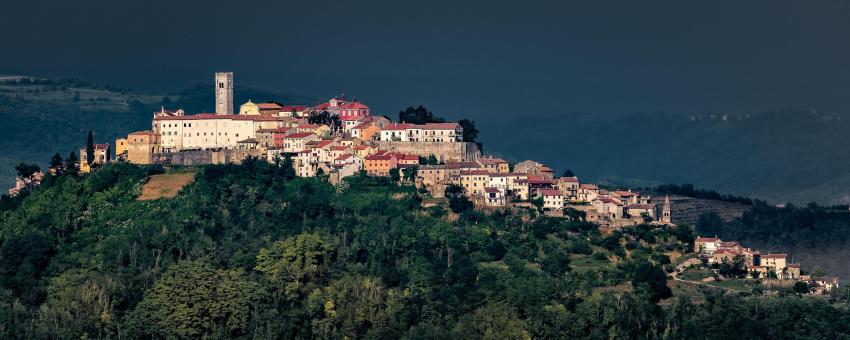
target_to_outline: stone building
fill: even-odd
[[[234,73],[230,72],[216,72],[215,77],[216,115],[233,115],[234,100],[233,99]]]

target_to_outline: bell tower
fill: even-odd
[[[218,115],[232,115],[234,106],[233,97],[233,82],[234,76],[232,72],[217,72],[215,75],[215,92],[216,108],[215,113]]]
[[[671,220],[671,208],[670,204],[669,195],[666,195],[665,198],[662,210],[662,215],[661,222],[669,224],[672,223]]]

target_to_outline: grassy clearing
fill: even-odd
[[[730,289],[742,292],[750,292],[756,287],[762,287],[761,283],[751,279],[729,279],[721,281],[708,282],[707,285],[722,288]]]
[[[596,259],[592,255],[576,254],[571,254],[570,259],[571,259],[570,266],[574,272],[582,273],[607,266],[608,266],[612,263],[609,261],[604,261]]]
[[[659,302],[659,305],[672,305],[678,303],[678,301],[684,298],[688,298],[694,303],[701,303],[705,301],[705,295],[697,284],[693,283],[671,280],[667,282],[673,293],[672,297]]]
[[[160,174],[151,176],[148,182],[144,186],[141,195],[136,199],[141,200],[151,200],[174,197],[182,188],[193,181],[195,177],[195,172],[181,172],[179,173],[174,173]]]
[[[690,269],[684,271],[678,275],[679,278],[684,280],[691,281],[700,281],[708,277],[712,277],[712,273],[706,269]]]

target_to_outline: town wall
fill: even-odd
[[[473,161],[478,159],[481,155],[481,151],[476,143],[462,142],[445,143],[435,142],[415,142],[393,141],[377,141],[379,150],[385,150],[426,157],[433,154],[441,161]]]

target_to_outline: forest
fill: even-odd
[[[0,338],[234,338],[507,339],[562,338],[616,339],[803,338],[833,339],[850,337],[850,319],[845,298],[833,301],[794,295],[783,296],[707,291],[699,302],[676,294],[667,278],[672,256],[689,252],[694,235],[692,228],[643,225],[604,235],[591,222],[542,216],[535,209],[483,212],[464,204],[450,204],[390,179],[354,175],[335,187],[320,178],[296,178],[290,166],[251,159],[239,164],[196,167],[195,180],[171,199],[137,200],[148,176],[187,169],[112,163],[91,174],[60,173],[46,177],[39,189],[5,201],[0,209]],[[581,269],[577,258],[590,259],[599,266]]]

